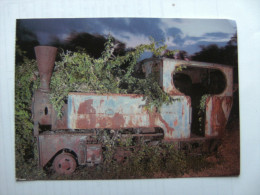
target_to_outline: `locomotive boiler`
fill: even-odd
[[[161,141],[174,142],[184,142],[220,138],[223,134],[228,120],[232,105],[233,85],[233,71],[232,67],[216,64],[190,61],[176,60],[167,58],[153,59],[147,59],[142,62],[142,69],[146,77],[154,71],[157,71],[159,76],[158,80],[159,84],[164,91],[170,95],[173,100],[171,104],[164,104],[160,109],[160,113],[157,109],[149,110],[145,109],[146,101],[143,95],[133,94],[104,94],[73,92],[69,93],[67,100],[62,109],[63,116],[59,118],[49,99],[50,97],[50,81],[54,66],[57,50],[55,47],[43,46],[37,46],[35,49],[40,78],[40,87],[34,92],[32,109],[34,125],[34,135],[37,139],[40,166],[45,167],[48,163],[52,163],[54,170],[59,173],[64,174],[69,174],[75,171],[77,165],[93,165],[101,163],[103,159],[102,154],[102,144],[94,139],[96,131],[102,131],[102,129],[111,129],[116,130],[129,129],[133,129],[132,137],[161,138]],[[199,120],[198,108],[202,94],[207,94],[205,102],[205,109],[202,114],[202,120]],[[177,71],[178,67],[186,67],[181,71]],[[201,128],[199,132],[197,128]]]

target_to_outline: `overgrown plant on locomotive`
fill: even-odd
[[[95,140],[96,132],[105,129],[121,130],[124,129],[132,130],[132,134],[125,134],[125,136],[149,138],[169,142],[184,142],[217,139],[223,135],[229,116],[232,107],[233,85],[233,71],[232,67],[216,64],[191,61],[178,60],[167,58],[155,58],[147,59],[142,62],[142,69],[146,77],[155,72],[158,76],[158,81],[160,86],[172,99],[171,104],[163,104],[160,109],[154,107],[150,109],[146,108],[146,99],[143,95],[137,94],[123,94],[107,93],[103,94],[91,92],[71,92],[68,94],[67,101],[62,108],[62,115],[60,118],[50,101],[50,82],[54,66],[57,50],[55,47],[43,46],[39,46],[35,48],[40,78],[40,87],[34,92],[32,109],[34,125],[34,135],[37,139],[40,166],[44,167],[51,162],[55,171],[62,174],[72,174],[78,165],[93,165],[102,163],[103,159],[102,154],[102,144]]]

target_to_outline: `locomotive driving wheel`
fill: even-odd
[[[73,155],[69,153],[61,153],[54,159],[53,166],[54,170],[59,174],[71,174],[75,171],[77,164],[75,159]]]

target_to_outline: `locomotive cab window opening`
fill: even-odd
[[[212,68],[202,67],[194,67],[188,66],[180,71],[176,71],[173,75],[173,81],[175,88],[185,95],[191,98],[192,115],[191,130],[191,137],[204,136],[205,134],[205,128],[206,106],[206,101],[209,96],[218,95],[222,93],[225,89],[227,84],[225,76],[221,70]]]

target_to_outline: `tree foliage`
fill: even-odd
[[[33,125],[31,109],[32,98],[33,92],[39,85],[39,79],[37,76],[37,65],[35,60],[30,60],[24,56],[23,63],[15,67],[15,146],[16,168],[16,178],[25,178],[30,179],[31,177],[36,178],[45,174],[37,169],[37,161],[38,157],[36,149],[36,143],[33,136]],[[16,48],[19,50],[19,47]]]
[[[230,40],[227,44],[226,46],[222,47],[217,46],[216,44],[212,44],[207,46],[200,46],[202,50],[201,51],[194,54],[192,58],[192,60],[199,61],[216,63],[230,65],[234,67],[237,67],[238,63],[237,58],[237,35],[235,34]]]
[[[21,20],[17,20],[16,33],[16,59],[15,57],[16,66],[19,65],[24,62],[25,56],[27,60],[28,59],[35,59],[35,56],[33,48],[38,45],[39,45],[39,42],[36,35],[32,32],[24,27],[21,23]]]

